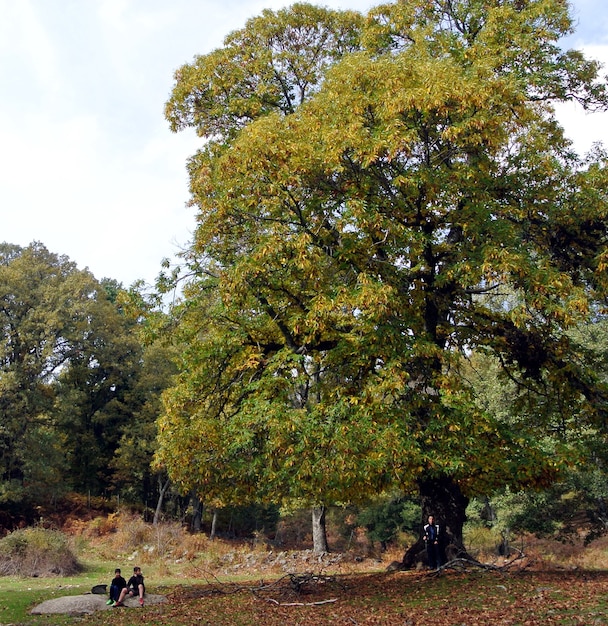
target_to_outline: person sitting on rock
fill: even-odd
[[[120,606],[124,606],[124,599],[128,596],[132,597],[139,596],[139,602],[142,607],[144,604],[144,597],[145,591],[144,578],[140,567],[134,567],[133,574],[127,583],[126,587],[122,589],[119,598],[113,605],[115,607]]]
[[[121,591],[128,585],[124,577],[122,577],[120,568],[116,568],[114,577],[111,582],[110,585],[109,599],[106,604],[112,604],[118,601]]]

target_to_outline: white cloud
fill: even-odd
[[[0,5],[0,52],[5,59],[3,73],[10,71],[21,74],[21,79],[27,84],[27,80],[33,80],[40,87],[46,90],[55,91],[59,88],[60,78],[57,63],[57,58],[51,37],[41,21],[37,12],[29,0],[22,0],[18,3],[5,0]]]
[[[3,199],[2,211],[11,211],[12,217],[22,220],[21,229],[38,232],[44,242],[44,232],[40,232],[43,224],[51,223],[53,217],[75,202],[82,203],[82,198],[74,197],[83,187],[92,186],[96,171],[100,166],[95,148],[100,143],[96,119],[85,115],[63,120],[54,119],[42,114],[22,116],[18,128],[11,119],[0,118],[0,135],[2,139],[0,150],[0,183]],[[12,198],[15,206],[7,206],[7,198]]]
[[[575,47],[580,47],[595,43],[605,44],[608,43],[608,13],[605,0],[573,0],[570,4],[571,15],[574,21],[575,33],[569,38]]]
[[[560,122],[564,128],[569,139],[571,139],[576,150],[581,155],[587,153],[594,143],[601,142],[608,148],[608,112],[587,112],[583,110],[582,106],[574,102],[569,102],[556,105],[556,113]],[[608,45],[589,45],[582,48],[588,58],[601,62],[604,66],[601,76],[608,72]]]

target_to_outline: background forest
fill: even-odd
[[[165,114],[173,130],[196,128],[202,147],[187,163],[197,224],[193,240],[174,268],[167,262],[153,291],[139,282],[127,288],[109,278],[100,280],[37,241],[24,248],[5,243],[0,246],[0,524],[5,532],[64,511],[79,498],[110,511],[129,506],[153,525],[163,519],[180,520],[192,529],[237,536],[263,532],[277,541],[281,520],[311,510],[310,540],[317,552],[327,551],[326,515],[347,537],[360,527],[382,548],[405,532],[419,537],[421,522],[431,512],[449,527],[451,543],[463,551],[465,521],[496,529],[503,540],[524,531],[563,537],[582,528],[587,541],[608,529],[608,463],[607,186],[606,152],[599,146],[584,158],[574,153],[555,117],[554,104],[575,100],[590,110],[608,107],[608,95],[598,64],[557,44],[573,28],[567,3],[559,0],[414,0],[378,6],[365,15],[302,4],[262,14],[225,38],[224,46],[179,68]]]

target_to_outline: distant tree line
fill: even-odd
[[[145,324],[150,325],[152,305],[136,287],[128,291],[112,279],[97,280],[89,271],[79,269],[66,257],[49,252],[41,243],[36,242],[24,248],[4,243],[0,247],[0,503],[5,514],[12,511],[22,515],[59,500],[70,491],[133,502],[157,504],[159,472],[150,467],[156,435],[156,420],[160,412],[160,393],[170,383],[175,367],[168,347],[159,339],[146,340]]]

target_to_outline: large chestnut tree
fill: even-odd
[[[411,0],[374,7],[367,16],[298,4],[278,12],[266,11],[226,38],[224,47],[180,68],[166,114],[175,130],[193,125],[206,141],[189,162],[193,206],[197,207],[197,228],[184,262],[188,267],[177,335],[184,345],[180,375],[166,396],[157,458],[184,491],[197,490],[204,498],[222,501],[297,499],[315,506],[358,500],[391,487],[419,493],[425,515],[431,512],[449,527],[454,545],[461,547],[467,497],[505,485],[526,486],[549,484],[559,473],[560,455],[537,444],[553,395],[583,423],[605,424],[606,392],[569,340],[568,329],[587,319],[593,306],[606,298],[608,180],[605,155],[599,150],[584,160],[574,153],[554,115],[554,103],[575,99],[587,108],[606,106],[607,97],[597,64],[559,46],[559,39],[572,29],[567,2],[558,0]],[[511,381],[528,386],[526,420],[514,426],[481,407],[463,367],[474,351],[495,357]]]

